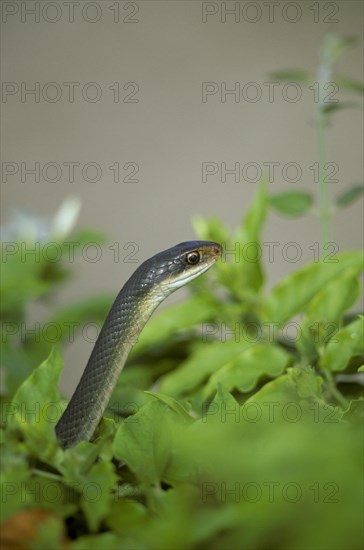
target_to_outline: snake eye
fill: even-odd
[[[188,253],[186,256],[186,260],[189,265],[196,265],[200,260],[200,253],[196,251],[195,251]]]

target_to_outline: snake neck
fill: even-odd
[[[127,283],[120,292],[113,305],[105,321],[79,383],[63,415],[56,426],[56,434],[63,448],[72,446],[83,440],[90,440],[100,420],[104,413],[121,371],[124,366],[129,353],[139,338],[140,333],[153,312],[167,294],[159,289],[154,288],[150,290],[135,287]]]

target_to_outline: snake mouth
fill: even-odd
[[[167,287],[171,287],[173,290],[182,286],[183,286],[209,269],[215,263],[218,258],[212,258],[208,261],[203,264],[197,265],[192,268],[187,269],[183,272],[169,278],[169,280],[165,283]]]
[[[222,254],[222,246],[215,244],[213,246],[205,247],[205,249],[197,249],[201,256],[201,262],[195,265],[189,265],[179,272],[169,276],[167,280],[161,283],[164,289],[171,292],[183,286],[191,281],[212,267]]]

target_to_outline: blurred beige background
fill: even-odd
[[[34,215],[52,217],[64,199],[74,194],[82,199],[82,209],[76,228],[91,227],[105,233],[120,249],[120,262],[114,262],[114,252],[106,247],[98,263],[79,258],[75,277],[56,301],[61,305],[101,292],[116,292],[138,264],[125,262],[129,242],[135,243],[138,262],[173,244],[194,238],[191,216],[217,216],[232,229],[239,223],[256,189],[255,175],[268,173],[268,163],[277,163],[270,192],[288,189],[318,191],[311,166],[317,161],[312,115],[315,104],[312,90],[300,89],[301,97],[293,101],[297,88],[270,87],[270,71],[297,67],[316,72],[320,42],[327,31],[360,37],[358,42],[337,64],[336,73],[363,80],[362,37],[363,5],[361,1],[312,2],[308,1],[286,2],[113,1],[81,2],[2,2],[2,70],[3,92],[1,107],[2,155],[2,202],[3,224],[10,221],[15,210],[25,210]],[[313,259],[312,245],[319,240],[319,223],[312,215],[290,220],[270,213],[263,240],[279,242],[273,261],[266,265],[270,286],[282,276]],[[327,160],[337,165],[336,183],[330,183],[331,198],[353,183],[362,181],[363,122],[361,110],[353,108],[335,113],[329,132]],[[362,246],[362,204],[358,203],[334,216],[331,238],[340,250]],[[79,340],[66,350],[63,388],[70,394],[86,362],[92,345]],[[283,253],[284,246],[293,240],[303,252],[299,262],[287,261]],[[221,178],[221,162],[229,169],[239,162],[242,173],[236,178],[232,175]],[[21,162],[28,169],[39,163],[39,181],[21,169]],[[295,176],[286,163],[297,164],[302,174],[297,182],[288,181]],[[202,179],[203,162],[219,171]],[[240,101],[231,93],[222,98],[223,88],[241,90]],[[358,97],[339,92],[337,98],[358,101]],[[216,92],[203,98],[203,82],[211,83],[206,90]],[[74,182],[69,175],[74,166]],[[35,95],[25,92],[35,88]],[[256,92],[262,95],[253,102]],[[224,11],[238,10],[228,15]]]

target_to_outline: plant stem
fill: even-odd
[[[324,369],[323,374],[323,375],[326,381],[327,388],[331,395],[340,405],[343,409],[347,409],[349,404],[349,403],[337,388],[334,380],[331,374],[331,373]]]
[[[320,106],[318,109],[316,124],[319,171],[319,193],[320,215],[321,257],[326,249],[327,244],[330,240],[330,215],[329,194],[327,180],[325,172],[326,158],[326,137],[325,132],[326,118]]]
[[[323,59],[319,67],[318,74],[318,100],[316,108],[315,119],[317,150],[319,170],[318,172],[319,178],[319,199],[321,246],[321,256],[326,248],[327,244],[330,240],[330,222],[329,195],[327,179],[325,174],[326,158],[326,137],[327,117],[325,113],[324,94],[325,83],[330,82],[331,70],[330,64]]]
[[[32,471],[32,473],[46,478],[49,479],[61,482],[62,480],[62,476],[60,475],[54,474],[54,473],[38,469],[39,468],[34,468]]]

